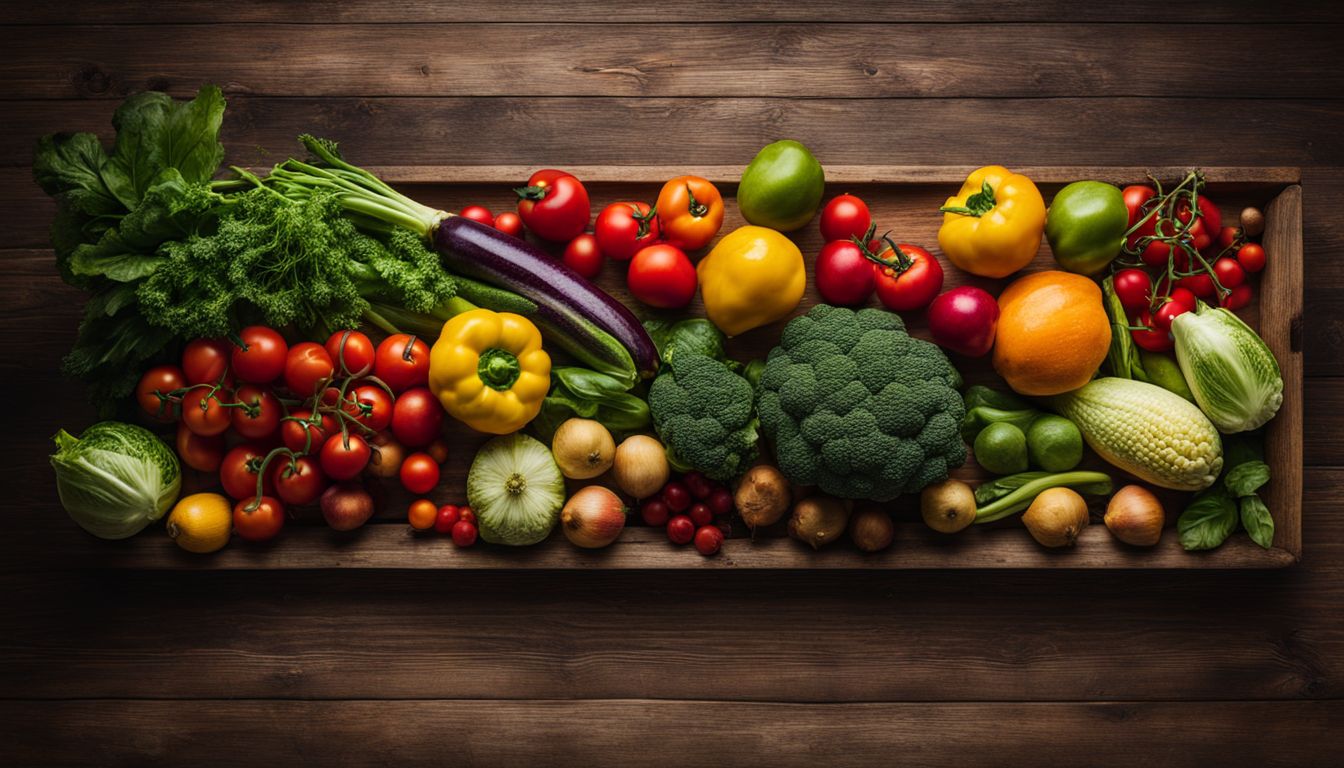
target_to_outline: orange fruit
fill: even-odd
[[[1111,328],[1098,284],[1085,276],[1059,271],[1044,271],[1026,275],[1011,283],[998,298],[1000,312],[993,354],[993,366],[1015,392],[1031,396],[1053,395],[1077,389],[1088,382],[1107,355],[1111,339]]]

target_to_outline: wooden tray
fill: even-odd
[[[1268,220],[1263,241],[1269,257],[1253,302],[1240,315],[1260,331],[1281,364],[1285,388],[1284,404],[1268,428],[1266,449],[1273,479],[1263,494],[1276,524],[1274,548],[1261,549],[1240,532],[1212,553],[1187,553],[1180,548],[1173,526],[1187,495],[1168,497],[1168,529],[1157,547],[1141,550],[1117,543],[1100,523],[1100,508],[1093,508],[1093,523],[1070,551],[1046,550],[1036,545],[1015,519],[946,536],[928,530],[918,518],[917,497],[903,497],[888,505],[898,520],[895,544],[883,553],[862,554],[845,541],[819,552],[784,537],[781,525],[750,538],[737,522],[718,557],[700,557],[693,548],[671,546],[661,531],[637,526],[638,515],[614,545],[598,552],[578,550],[558,533],[535,547],[512,548],[479,544],[463,551],[444,536],[414,534],[405,523],[406,495],[398,488],[373,488],[381,509],[370,525],[348,535],[329,531],[314,511],[302,511],[274,542],[259,547],[237,540],[217,554],[202,556],[181,552],[156,525],[125,542],[105,542],[74,534],[48,543],[52,555],[67,546],[64,561],[94,567],[193,569],[459,568],[476,569],[655,569],[738,568],[768,569],[1037,568],[1279,568],[1296,562],[1301,555],[1302,437],[1302,368],[1300,334],[1303,270],[1300,174],[1290,168],[1205,168],[1209,194],[1230,221],[1245,205],[1261,206]],[[826,197],[850,191],[867,201],[880,230],[938,253],[936,234],[941,218],[936,209],[967,175],[970,167],[828,166]],[[535,170],[527,167],[416,167],[372,169],[417,199],[452,211],[476,202],[498,211],[513,208],[511,189]],[[587,184],[595,213],[608,203],[621,200],[652,200],[664,179],[692,172],[715,181],[728,199],[734,194],[741,167],[569,167]],[[1047,200],[1064,184],[1081,178],[1133,184],[1151,173],[1165,181],[1185,173],[1179,168],[1034,167],[1014,169],[1036,180]],[[452,453],[433,498],[440,503],[462,503],[465,472],[483,437],[455,424],[448,429]],[[777,341],[781,323],[732,339],[729,352],[738,359],[762,358]],[[987,360],[952,359],[969,383],[997,383]],[[608,262],[598,284],[633,307],[619,265]],[[946,288],[972,282],[997,294],[1006,282],[971,277],[946,265]],[[822,244],[815,222],[792,235],[810,263]],[[986,477],[971,460],[954,475],[975,484]],[[928,337],[922,312],[905,317],[913,334]],[[1030,271],[1055,266],[1044,242]],[[730,198],[723,232],[744,223]],[[211,478],[188,477],[184,492],[211,486]],[[798,313],[818,302],[811,284]],[[690,312],[703,315],[698,299]],[[1106,467],[1089,452],[1088,462]],[[1122,483],[1123,474],[1107,468]]]

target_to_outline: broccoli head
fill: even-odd
[[[779,468],[794,483],[815,486],[836,497],[885,501],[945,479],[949,471],[965,463],[966,449],[959,432],[965,409],[958,391],[962,379],[938,346],[909,336],[899,315],[876,309],[853,310],[820,305],[786,325],[779,344],[769,355],[756,392],[761,431],[774,444]]]
[[[711,357],[688,351],[672,357],[661,374],[650,384],[648,403],[655,428],[668,453],[669,461],[680,469],[696,469],[715,480],[728,481],[744,473],[757,456],[757,421],[753,406],[752,386],[725,363]]]

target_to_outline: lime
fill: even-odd
[[[1004,475],[1025,471],[1028,465],[1027,439],[1021,429],[1005,421],[989,425],[981,431],[974,441],[973,450],[976,461],[987,470],[995,474]]]
[[[1027,446],[1032,464],[1051,472],[1062,472],[1070,470],[1077,466],[1082,459],[1083,443],[1081,433],[1076,425],[1064,417],[1053,415],[1045,415],[1035,420],[1028,429],[1026,435]]]

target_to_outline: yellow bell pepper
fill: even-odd
[[[938,234],[939,245],[950,261],[962,270],[984,277],[1001,278],[1020,270],[1032,261],[1039,248],[1046,219],[1046,209],[1041,193],[1030,179],[1000,166],[987,166],[970,173],[957,195],[949,198],[940,209],[945,215]]]
[[[806,284],[806,270],[801,252],[791,240],[777,231],[765,227],[749,225],[738,228],[721,239],[697,267],[700,288],[708,318],[729,337],[783,319],[794,310],[803,296]]]
[[[449,414],[478,431],[500,435],[515,432],[536,417],[549,390],[551,362],[548,354],[543,350],[540,332],[532,322],[517,314],[475,309],[453,317],[444,326],[430,353],[429,387]]]

